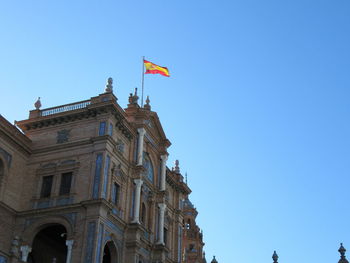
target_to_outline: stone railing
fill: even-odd
[[[86,101],[82,101],[74,103],[63,105],[56,107],[49,108],[41,110],[40,115],[43,116],[47,116],[64,112],[69,111],[80,109],[84,108],[91,104],[91,101],[89,100],[84,100]]]

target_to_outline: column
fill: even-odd
[[[27,262],[27,260],[28,256],[32,249],[30,246],[26,245],[25,246],[21,246],[20,248],[21,254],[21,258],[22,262]]]
[[[161,182],[160,189],[161,191],[165,191],[166,189],[166,162],[168,158],[169,157],[165,154],[163,155],[161,155]]]
[[[141,179],[135,179],[134,182],[136,186],[135,192],[134,207],[134,217],[132,221],[132,223],[140,223],[139,221],[140,203],[141,191],[141,187],[143,183],[143,180]]]
[[[137,165],[142,165],[143,163],[143,148],[144,140],[144,136],[146,132],[144,128],[139,128],[138,131],[139,135],[138,140],[138,152],[137,161]]]
[[[66,240],[67,252],[66,263],[70,263],[71,261],[72,245],[73,247],[74,240]]]
[[[159,211],[159,221],[158,238],[158,244],[160,244],[164,245],[164,220],[166,205],[165,203],[160,203],[159,205],[158,203]]]

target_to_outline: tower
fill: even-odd
[[[206,262],[204,253],[203,252],[204,243],[203,240],[203,235],[200,229],[196,223],[196,218],[198,214],[196,209],[187,196],[183,203],[184,219],[184,232],[183,243],[184,247],[183,248],[183,252],[184,262],[189,263],[202,263]]]

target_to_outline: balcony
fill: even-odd
[[[40,110],[40,116],[47,116],[56,114],[64,112],[71,111],[84,108],[91,104],[91,100],[84,100],[86,101],[82,101],[74,103],[63,105],[46,109]]]

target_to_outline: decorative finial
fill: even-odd
[[[139,97],[137,95],[137,88],[135,88],[135,92],[131,99],[133,101],[130,103],[134,104],[138,104],[138,101]]]
[[[343,243],[340,243],[340,249],[339,247],[338,251],[341,255],[341,257],[340,257],[341,259],[337,262],[342,263],[348,263],[348,259],[347,261],[345,254],[346,250],[343,246]]]
[[[346,249],[343,247],[343,243],[340,243],[340,249],[339,247],[338,252],[342,255],[340,256],[345,256]]]
[[[272,256],[273,262],[274,263],[278,263],[278,258],[279,258],[275,250]]]
[[[110,76],[107,80],[107,82],[105,92],[113,92],[113,80]]]
[[[146,110],[150,110],[151,108],[150,103],[149,105],[150,101],[149,96],[147,96],[146,101],[146,105],[145,103],[144,107]]]
[[[214,255],[213,258],[211,262],[212,263],[218,263],[218,262],[215,257]]]
[[[34,105],[37,111],[38,110],[40,109],[42,105],[40,99],[40,97],[38,97],[38,99],[35,103]]]
[[[187,181],[188,176],[186,171],[185,176],[185,181],[186,185],[187,183],[188,179]]]
[[[179,162],[179,160],[176,160],[175,163],[175,167],[174,171],[177,173],[180,173]]]

